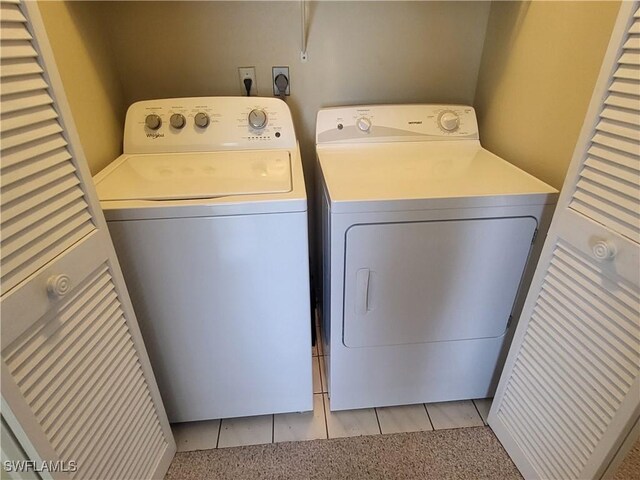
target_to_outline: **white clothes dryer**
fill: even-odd
[[[452,105],[390,105],[331,108],[319,111],[316,134],[322,241],[322,278],[321,305],[326,368],[331,410],[492,397],[521,305],[557,198],[556,190],[484,149],[480,144],[475,113],[472,107]]]
[[[280,99],[248,97],[205,97],[155,100],[134,103],[127,112],[124,136],[124,153],[95,177],[96,186],[170,421],[175,422],[312,410],[311,347],[306,194],[298,146],[289,109]]]

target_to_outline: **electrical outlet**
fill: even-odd
[[[274,96],[279,96],[280,94],[275,82],[276,78],[279,74],[283,74],[287,78],[288,82],[285,92],[285,95],[288,96],[290,95],[290,89],[291,79],[289,73],[289,67],[272,67],[272,83]]]
[[[245,83],[244,84],[245,79],[251,79],[252,84],[250,90],[250,96],[257,96],[257,85],[256,78],[255,67],[238,67],[239,78],[240,90],[242,96],[247,96],[247,93]]]

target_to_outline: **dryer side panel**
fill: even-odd
[[[479,219],[357,225],[349,229],[346,237],[345,302],[343,343],[348,347],[364,347],[424,343],[499,337],[504,334],[528,257],[537,222],[533,217]]]

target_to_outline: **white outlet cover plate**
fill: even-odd
[[[250,96],[257,96],[257,83],[256,78],[255,67],[238,67],[239,79],[240,91],[242,96],[246,96],[246,89],[244,83],[244,79],[248,78],[252,78],[252,83],[250,92]]]

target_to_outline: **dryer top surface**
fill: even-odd
[[[336,145],[318,145],[317,152],[319,162],[332,205],[353,202],[391,202],[404,200],[455,199],[467,199],[466,206],[484,206],[490,198],[500,199],[500,205],[511,202],[517,204],[539,204],[554,203],[557,196],[555,189],[481,147],[478,141],[407,142]],[[441,208],[448,208],[439,201]]]

